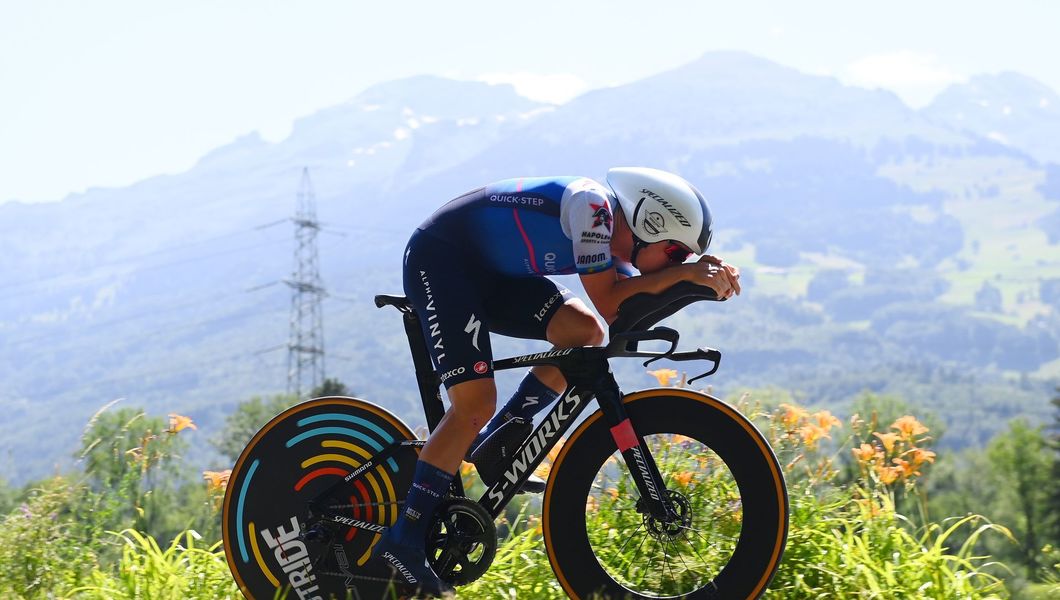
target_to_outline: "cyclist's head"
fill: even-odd
[[[708,249],[712,235],[712,216],[706,200],[696,188],[678,175],[657,169],[640,167],[621,167],[609,169],[606,180],[617,200],[634,238],[634,263],[637,252],[648,244],[665,241],[671,242],[666,251],[672,262],[682,262],[691,253],[702,254]]]

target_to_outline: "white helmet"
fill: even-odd
[[[696,254],[703,254],[709,246],[712,235],[712,216],[705,198],[695,187],[678,175],[657,169],[640,167],[621,167],[609,169],[605,180],[615,195],[635,238],[642,245],[669,240],[676,241]]]

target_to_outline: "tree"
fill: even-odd
[[[313,389],[310,393],[310,397],[313,398],[328,396],[349,396],[351,393],[347,386],[339,380],[326,377],[322,384]]]
[[[226,417],[224,428],[218,436],[211,440],[211,444],[234,465],[239,455],[257,432],[275,416],[298,403],[300,399],[296,395],[278,394],[267,397],[254,397],[239,404],[233,412]],[[321,385],[314,388],[310,393],[311,398],[330,396],[348,396],[352,393],[344,383],[336,379],[326,378]]]
[[[1007,515],[1000,514],[992,515],[998,522],[1011,528],[1020,542],[1020,560],[1028,570],[1029,577],[1035,576],[1039,566],[1040,538],[1042,534],[1043,521],[1051,511],[1048,504],[1048,491],[1051,485],[1050,462],[1042,426],[1032,427],[1022,418],[1011,421],[1007,431],[995,437],[988,446],[987,453],[998,487],[999,497],[1005,500],[1004,505],[1010,507]]]
[[[110,411],[108,405],[95,414],[85,428],[78,456],[83,465],[89,492],[83,496],[83,504],[90,506],[96,520],[103,529],[118,530],[130,527],[152,535],[173,533],[182,527],[174,521],[184,518],[179,509],[184,508],[174,501],[176,490],[182,481],[176,460],[187,443],[179,434],[183,431],[197,429],[191,418],[171,413],[167,422],[163,417],[149,416],[139,409],[126,408]]]
[[[10,486],[10,485],[5,479],[0,479],[0,519],[14,508],[18,494],[16,489]]]
[[[1048,492],[1049,505],[1053,509],[1046,512],[1051,521],[1046,524],[1051,536],[1051,542],[1054,547],[1060,547],[1060,386],[1057,386],[1057,395],[1051,401],[1056,411],[1048,442],[1053,451],[1050,484]]]
[[[218,436],[211,440],[212,445],[233,464],[257,431],[275,416],[299,402],[299,398],[295,395],[279,394],[265,398],[253,397],[247,401],[240,403],[233,412],[226,417],[224,428]]]

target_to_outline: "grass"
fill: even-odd
[[[767,411],[746,396],[737,405],[766,433],[784,466],[791,504],[790,533],[782,564],[765,597],[778,599],[845,598],[901,599],[918,598],[1008,598],[1004,582],[991,572],[1005,568],[976,553],[982,536],[1012,537],[1008,531],[975,515],[922,524],[897,510],[895,498],[917,494],[917,480],[935,457],[925,446],[927,429],[909,415],[876,432],[856,417],[846,426],[826,411],[813,413],[789,403]],[[74,482],[54,479],[0,522],[0,597],[22,600],[212,600],[241,597],[233,582],[220,543],[204,540],[194,531],[184,531],[165,545],[135,529],[107,533],[78,525],[86,518],[69,509],[84,503],[84,489]],[[687,538],[691,551],[678,560],[662,561],[645,550],[618,543],[639,526],[639,516],[627,506],[633,499],[632,485],[618,457],[604,466],[586,508],[590,538],[602,563],[614,576],[631,584],[673,593],[719,568],[731,551],[742,524],[741,499],[726,467],[706,447],[685,437],[650,436],[653,454],[668,475],[668,487],[682,491],[711,534]],[[565,598],[549,566],[536,509],[529,503],[499,527],[505,532],[492,567],[482,578],[458,591],[461,598]],[[951,548],[958,532],[965,543]]]

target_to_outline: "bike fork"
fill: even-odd
[[[642,436],[635,431],[634,424],[630,419],[621,400],[622,395],[612,374],[608,371],[606,380],[597,385],[597,397],[598,403],[609,425],[612,438],[622,455],[640,495],[641,500],[638,504],[638,508],[642,507],[646,513],[657,519],[667,522],[679,518],[666,497],[665,483],[654,459],[648,450]]]

